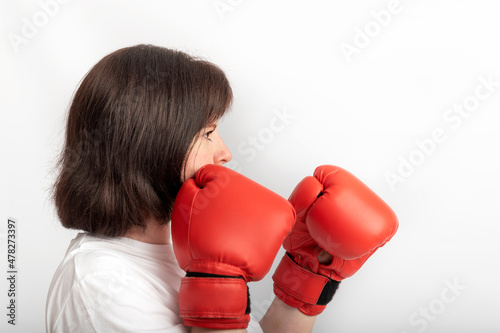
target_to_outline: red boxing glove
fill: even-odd
[[[269,271],[283,240],[289,233],[295,221],[295,210],[288,201],[270,190],[226,167],[214,165],[206,165],[197,172],[195,180],[189,179],[183,184],[175,200],[172,218],[172,235],[174,251],[180,267],[187,272],[186,277],[182,278],[179,294],[179,302],[180,314],[186,326],[194,326],[217,329],[229,329],[246,328],[249,322],[250,304],[246,282],[261,280]]]
[[[283,245],[287,252],[273,275],[275,295],[285,303],[298,309],[306,315],[316,315],[322,312],[335,293],[340,281],[353,275],[375,251],[389,241],[398,229],[398,221],[396,215],[386,203],[356,177],[344,169],[335,166],[325,165],[315,169],[314,177],[308,176],[299,183],[290,196],[289,200],[296,209],[297,217],[296,223],[290,235],[285,238]],[[334,257],[329,264],[320,264],[317,257],[323,250]]]

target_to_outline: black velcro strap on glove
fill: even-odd
[[[339,286],[340,282],[341,281],[337,281],[330,279],[330,280],[324,287],[317,302],[317,305],[327,305],[332,299]]]

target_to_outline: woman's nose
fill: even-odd
[[[221,165],[225,163],[230,161],[232,158],[232,154],[231,152],[217,132],[216,134],[217,138],[217,150],[215,153],[214,160],[214,164],[218,164]]]

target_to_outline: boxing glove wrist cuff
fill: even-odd
[[[179,293],[179,307],[180,315],[183,319],[186,326],[194,326],[210,328],[223,328],[227,329],[234,328],[243,328],[247,327],[249,321],[250,305],[249,292],[245,280],[241,277],[188,272],[186,277],[182,278]]]
[[[322,312],[327,304],[331,301],[340,283],[325,276],[314,273],[300,266],[294,262],[288,252],[282,259],[273,276],[274,285],[274,291],[277,297],[290,306],[299,308],[300,311],[308,315],[316,315]]]

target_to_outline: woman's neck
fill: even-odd
[[[145,243],[154,244],[170,244],[170,223],[165,224],[161,226],[155,219],[150,219],[145,222],[147,226],[145,230],[139,227],[134,227],[129,230],[124,236],[125,237],[140,241]]]

